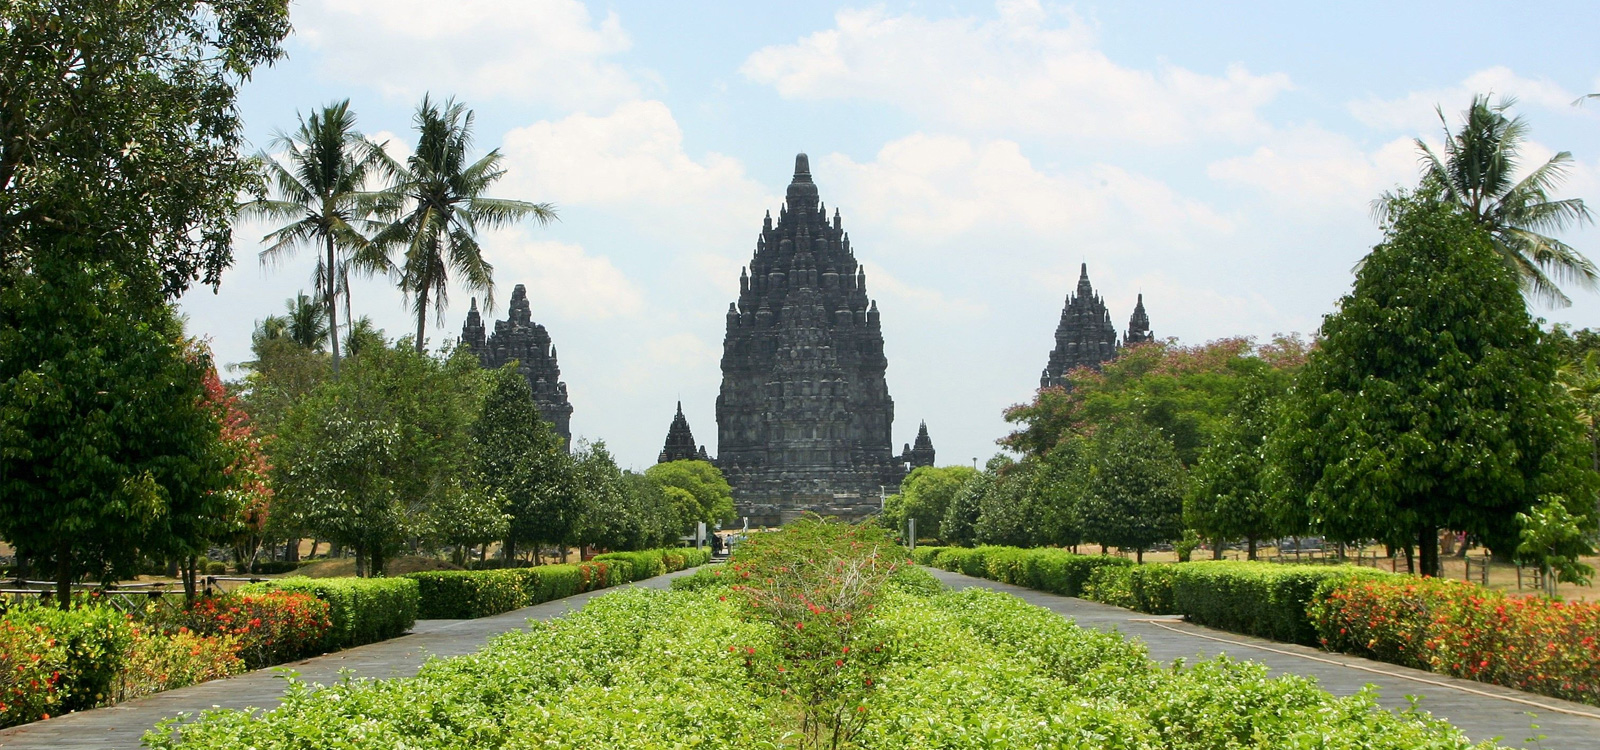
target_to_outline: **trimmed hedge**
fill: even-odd
[[[612,552],[595,556],[591,561],[624,560],[632,564],[633,580],[640,580],[706,564],[711,556],[709,549],[681,548],[666,548],[631,552]]]
[[[1132,566],[1132,561],[1119,557],[1096,555],[1081,555],[1057,548],[1040,548],[1028,549],[998,546],[985,546],[974,548],[919,548],[913,551],[913,559],[919,563],[951,571],[1074,597],[1082,595],[1084,587],[1096,569],[1109,566]]]
[[[63,713],[91,708],[112,698],[125,668],[133,634],[125,616],[109,607],[93,605],[78,607],[65,611],[35,600],[11,605],[0,617],[0,727],[24,723]]]
[[[1307,613],[1319,587],[1353,579],[1390,575],[1368,569],[1345,566],[1292,565],[1242,561],[1203,561],[1169,566],[1176,571],[1172,584],[1173,610],[1198,624],[1285,642],[1314,646],[1318,644],[1316,629]]]
[[[615,586],[702,564],[709,560],[709,552],[690,548],[674,548],[633,552],[607,553],[582,563],[467,571],[433,571],[412,573],[404,577],[417,581],[420,594],[420,616],[426,619],[470,619],[497,614],[593,590]]]
[[[418,582],[408,577],[386,578],[339,578],[317,579],[298,576],[249,585],[241,588],[242,592],[288,591],[309,593],[329,603],[332,624],[321,645],[322,650],[333,651],[397,637],[409,631],[417,619],[420,601]]]

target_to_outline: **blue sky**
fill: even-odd
[[[258,148],[316,106],[349,97],[365,132],[403,152],[414,107],[424,92],[457,96],[477,113],[478,146],[503,150],[509,169],[498,196],[557,203],[563,220],[547,228],[523,227],[487,235],[502,315],[513,284],[528,284],[534,317],[552,332],[570,390],[575,434],[605,440],[625,466],[652,464],[679,398],[698,439],[713,452],[723,317],[765,212],[777,210],[797,152],[808,152],[823,201],[840,209],[882,312],[899,444],[926,419],[943,464],[987,457],[1006,428],[1000,410],[1032,396],[1064,298],[1084,261],[1120,329],[1142,291],[1156,334],[1194,344],[1227,336],[1312,331],[1350,285],[1350,268],[1379,237],[1367,207],[1379,192],[1416,179],[1415,136],[1440,140],[1436,104],[1453,120],[1475,91],[1513,95],[1532,129],[1529,164],[1566,149],[1578,160],[1562,193],[1600,203],[1600,102],[1573,108],[1575,97],[1600,90],[1600,8],[1591,3],[1114,3],[587,3],[571,0],[305,0],[295,3],[290,59],[256,75],[241,95],[250,138]],[[256,263],[262,226],[239,226],[236,263],[218,294],[196,290],[181,302],[193,330],[209,336],[221,362],[247,360],[250,328],[310,282],[310,255],[269,269]],[[395,337],[412,329],[403,297],[382,279],[357,286],[353,304]],[[1579,326],[1600,326],[1600,295],[1573,289],[1574,306],[1539,314]],[[470,294],[457,291],[431,345],[457,337]],[[1584,226],[1566,238],[1592,257],[1600,254],[1600,230]]]

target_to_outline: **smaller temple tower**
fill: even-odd
[[[925,421],[919,424],[919,430],[914,443],[905,445],[900,459],[903,463],[908,464],[910,469],[927,466],[933,466],[935,462],[935,450],[931,441]]]
[[[1123,346],[1131,346],[1135,344],[1153,341],[1153,334],[1150,328],[1150,322],[1144,307],[1141,292],[1129,322],[1129,326],[1123,336]]]
[[[658,456],[658,463],[665,463],[680,460],[698,460],[711,462],[704,446],[697,447],[689,425],[682,409],[681,401],[678,401],[676,414],[669,428],[663,449]]]
[[[1064,376],[1074,369],[1081,367],[1099,368],[1102,363],[1115,357],[1120,347],[1154,340],[1140,293],[1128,327],[1119,346],[1117,334],[1103,299],[1093,291],[1085,263],[1080,266],[1080,275],[1075,292],[1068,296],[1055,333],[1055,346],[1040,377],[1040,388],[1057,387],[1065,383]]]
[[[561,382],[556,349],[545,327],[533,322],[525,285],[517,284],[513,291],[507,320],[494,322],[494,333],[486,335],[487,330],[474,297],[462,333],[462,340],[479,359],[484,368],[498,368],[514,360],[518,370],[529,382],[541,419],[552,424],[554,430],[562,439],[564,446],[570,446],[571,437],[570,420],[574,409],[568,400],[566,383]]]

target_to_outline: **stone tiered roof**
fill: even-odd
[[[484,368],[498,368],[513,360],[518,362],[518,370],[527,378],[542,420],[552,423],[555,432],[569,445],[571,440],[570,419],[574,409],[568,400],[566,384],[561,381],[556,349],[545,327],[533,322],[525,285],[519,284],[514,287],[507,320],[494,322],[494,333],[486,335],[486,329],[474,297],[463,329],[462,339],[477,356]]]

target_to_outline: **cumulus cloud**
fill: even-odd
[[[510,131],[503,140],[509,178],[550,200],[570,204],[611,204],[630,202],[669,207],[718,205],[737,201],[748,213],[766,197],[759,185],[747,177],[739,160],[713,152],[696,161],[684,151],[683,131],[667,106],[658,100],[625,102],[606,115],[575,114],[557,121],[543,121]]]
[[[591,255],[580,245],[554,241],[531,239],[522,229],[489,232],[481,240],[488,260],[495,266],[497,279],[514,279],[526,284],[536,320],[550,311],[560,317],[576,320],[601,319],[637,316],[644,307],[644,295],[636,284],[629,279],[606,257]],[[502,311],[512,291],[508,288],[498,288],[496,295],[498,306]]]
[[[630,48],[631,42],[614,12],[597,21],[580,0],[455,0],[445,5],[425,0],[311,0],[295,5],[297,37],[319,54],[322,75],[336,80],[372,86],[393,97],[416,98],[428,90],[450,90],[467,97],[505,96],[573,108],[603,106],[636,97],[640,90],[633,78],[610,58]]]
[[[1207,174],[1215,180],[1258,188],[1273,201],[1302,208],[1345,210],[1366,204],[1387,189],[1415,184],[1419,173],[1417,148],[1412,138],[1397,138],[1369,151],[1349,137],[1314,126],[1307,126],[1280,132],[1248,155],[1219,160],[1208,165]]]
[[[1013,140],[972,140],[959,136],[916,134],[887,143],[871,162],[859,163],[842,154],[829,155],[824,162],[842,184],[841,202],[869,220],[885,223],[902,236],[930,239],[1001,227],[1047,236],[1060,236],[1137,219],[1136,233],[1173,241],[1197,228],[1212,232],[1229,232],[1232,223],[1202,202],[1182,196],[1161,181],[1110,165],[1096,165],[1070,173],[1052,173],[1037,168]]]
[[[1570,106],[1580,95],[1546,79],[1531,79],[1518,75],[1508,67],[1496,66],[1472,73],[1458,85],[1413,92],[1401,97],[1390,99],[1371,97],[1349,102],[1346,108],[1355,118],[1370,127],[1394,131],[1438,133],[1442,127],[1436,110],[1441,108],[1452,127],[1456,127],[1459,113],[1467,108],[1475,94],[1490,94],[1515,97],[1521,106],[1532,106],[1568,113],[1581,112]]]
[[[1269,130],[1256,111],[1292,85],[1284,73],[1257,75],[1235,64],[1216,76],[1168,64],[1149,71],[1118,65],[1097,48],[1094,30],[1078,17],[1044,8],[1037,0],[1004,0],[993,20],[891,15],[881,8],[839,11],[834,28],[812,34],[792,44],[770,46],[753,53],[742,66],[744,76],[775,87],[784,97],[800,99],[849,98],[884,101],[931,120],[971,130],[1081,137],[1159,144],[1183,143],[1198,136],[1242,138]]]

